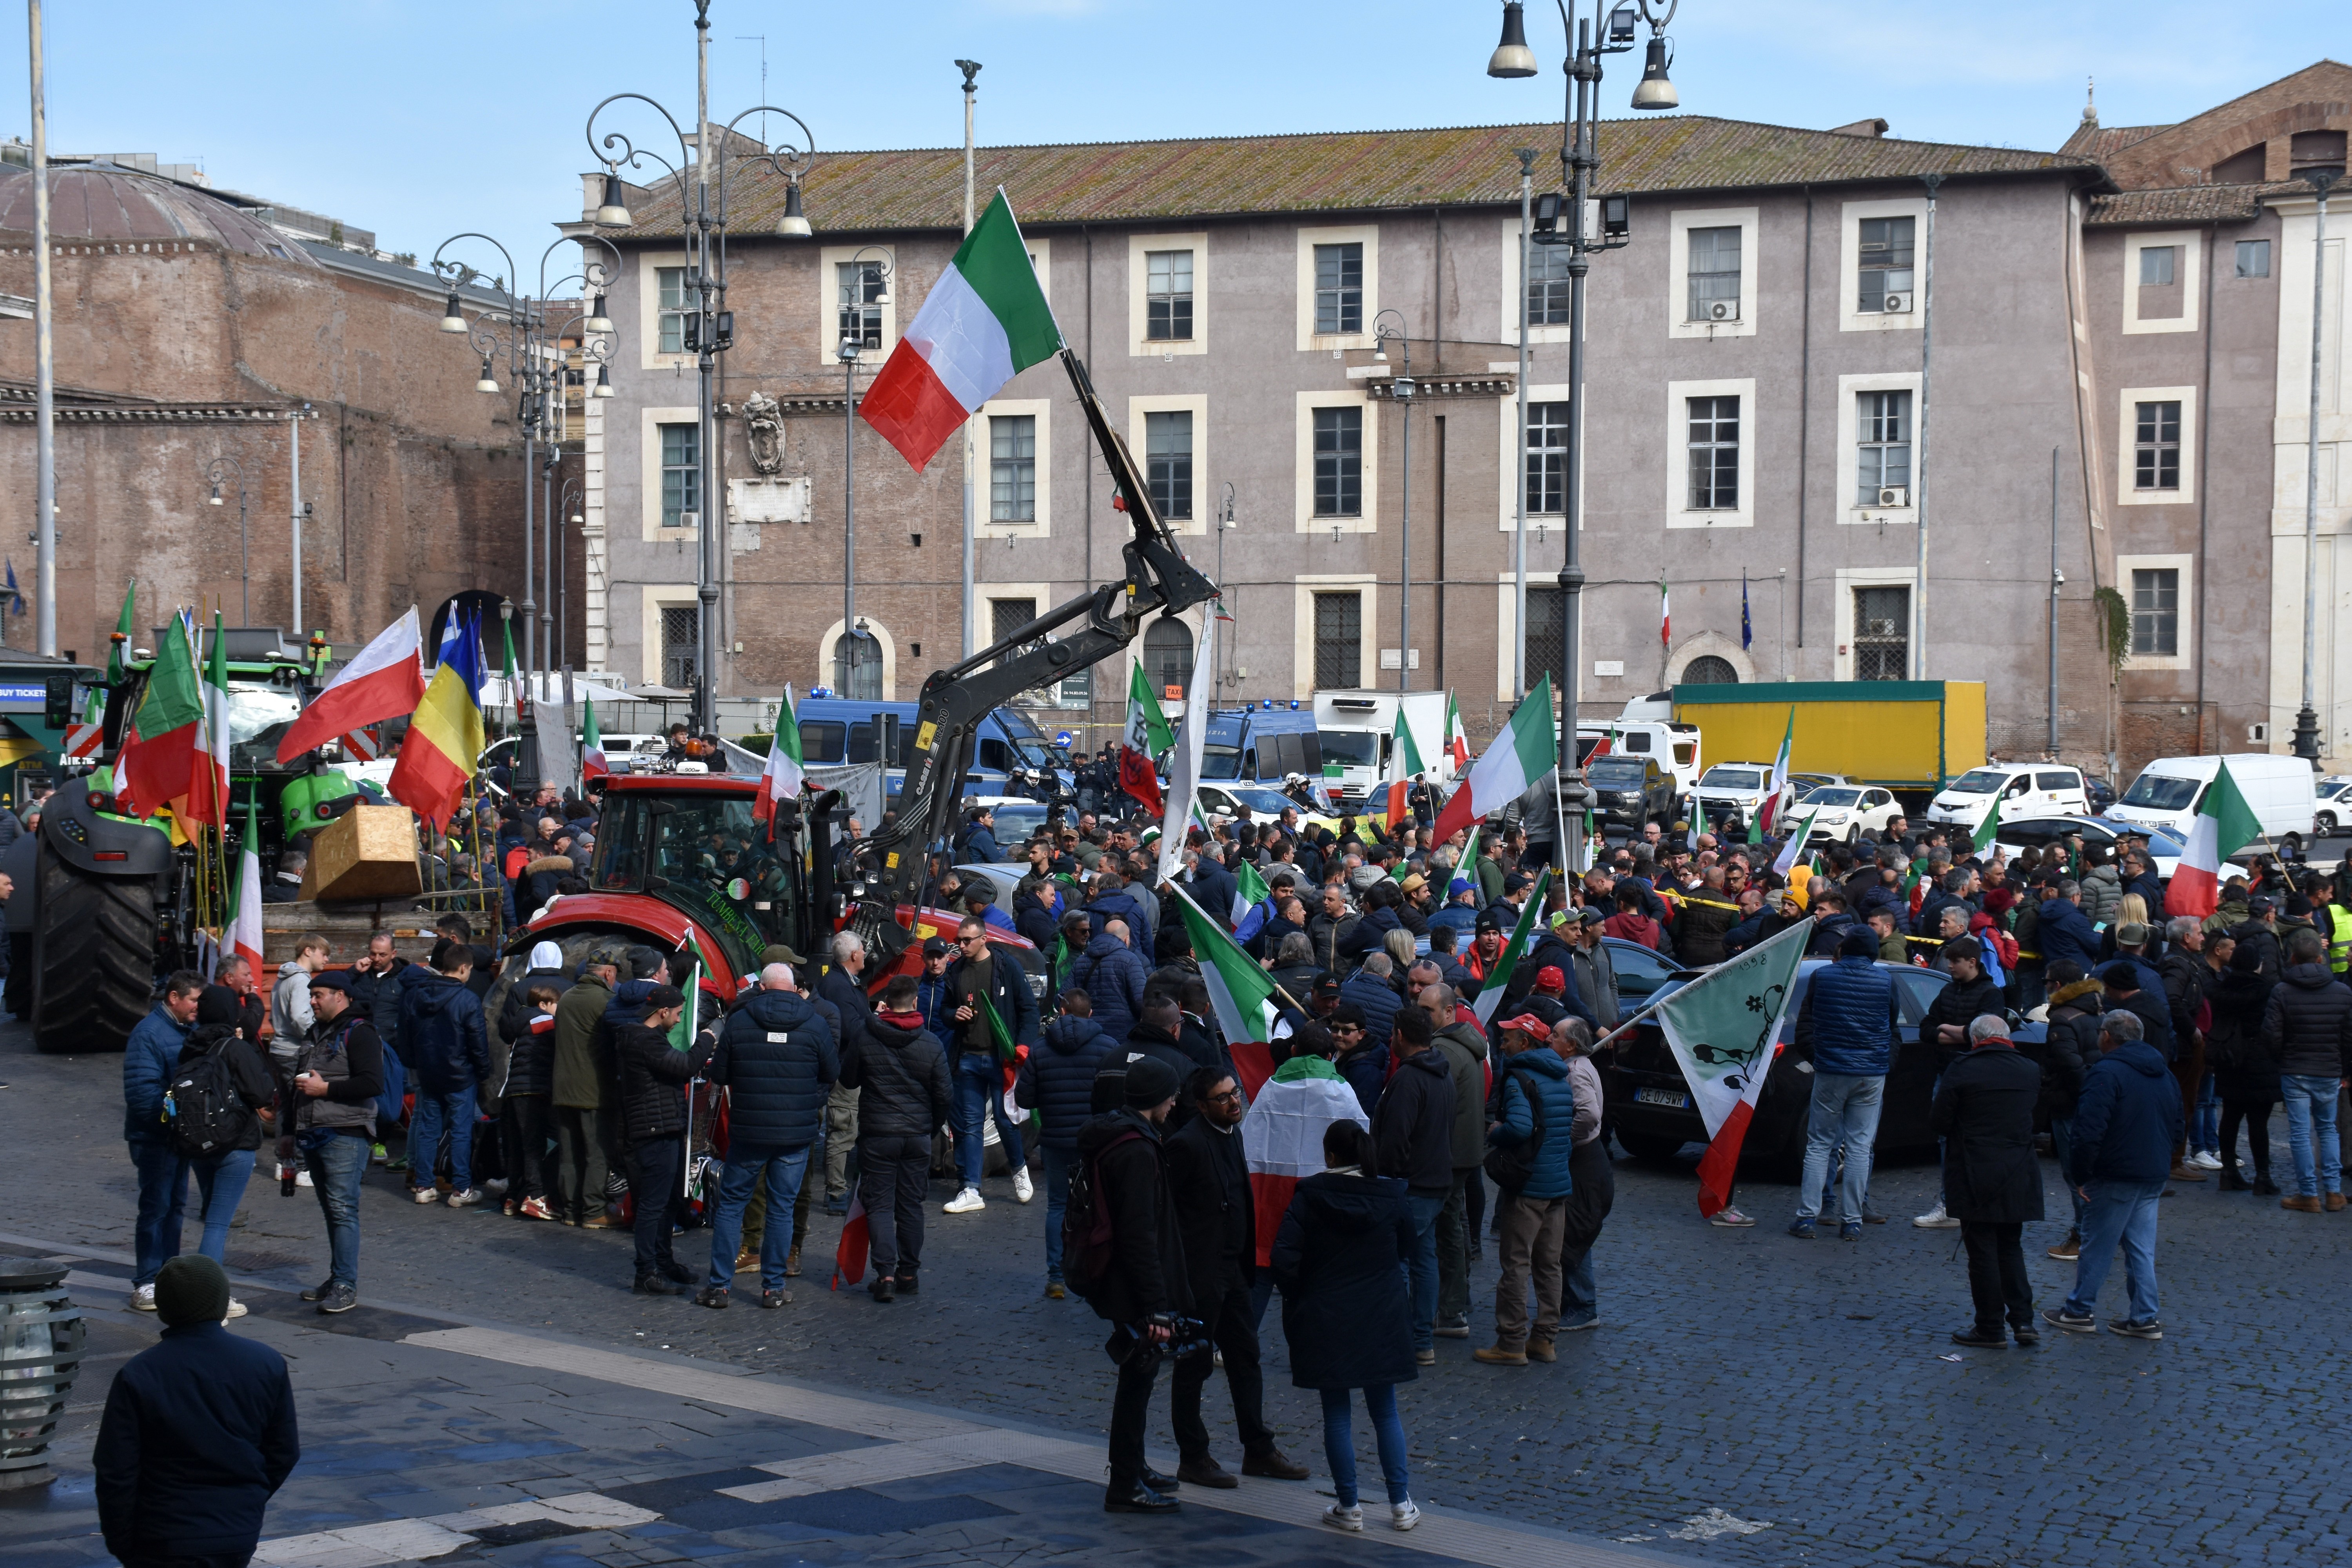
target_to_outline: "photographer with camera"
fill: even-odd
[[[1076,1152],[1081,1169],[1065,1220],[1074,1246],[1065,1248],[1068,1284],[1116,1328],[1105,1348],[1119,1367],[1109,1435],[1109,1484],[1105,1496],[1105,1511],[1147,1514],[1174,1513],[1177,1479],[1149,1469],[1145,1458],[1145,1426],[1150,1396],[1161,1360],[1189,1352],[1207,1359],[1212,1348],[1200,1337],[1174,1204],[1168,1179],[1160,1133],[1179,1089],[1176,1071],[1152,1057],[1138,1057],[1125,1065],[1121,1110],[1095,1119],[1081,1131]]]

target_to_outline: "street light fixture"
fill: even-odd
[[[600,289],[593,296],[592,307],[582,324],[584,331],[592,333],[612,333],[615,329],[606,312],[606,295]]]
[[[1502,37],[1489,62],[1487,75],[1500,79],[1524,79],[1538,75],[1539,67],[1537,58],[1525,40],[1523,5],[1519,0],[1507,0]]]
[[[439,330],[446,333],[461,334],[468,330],[461,311],[461,302],[457,292],[454,288],[447,296],[444,317],[439,323]]]
[[[251,625],[250,604],[249,542],[247,482],[241,462],[231,455],[214,459],[205,472],[211,488],[205,504],[215,508],[225,506],[224,481],[231,476],[235,478],[239,514],[241,590],[241,622]]]
[[[485,394],[497,394],[502,389],[495,377],[491,355],[484,354],[481,363],[480,373],[476,384],[476,392]]]
[[[2315,648],[2318,517],[2318,472],[2326,282],[2326,230],[2331,188],[2344,174],[2330,169],[2315,169],[2304,174],[2315,193],[2312,347],[2306,434],[2306,514],[2303,571],[2305,584],[2301,684],[2302,697],[2292,741],[2292,754],[2308,761],[2315,773],[2322,766],[2322,744],[2315,706]]]
[[[617,173],[617,165],[608,163],[604,177],[603,199],[595,213],[593,221],[601,227],[633,227],[634,220],[625,205],[623,184]]]
[[[809,237],[813,233],[812,226],[803,212],[801,182],[797,177],[788,182],[784,212],[776,224],[774,232],[782,237]]]

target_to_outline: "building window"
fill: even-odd
[[[1353,689],[1359,683],[1361,668],[1361,597],[1358,593],[1315,593],[1314,597],[1314,679],[1317,689]]]
[[[1688,505],[1691,510],[1735,510],[1738,509],[1739,400],[1738,396],[1708,396],[1688,398]]]
[[[657,300],[657,351],[664,353],[683,353],[683,323],[690,309],[686,267],[666,267],[655,268]]]
[[[1314,409],[1314,512],[1318,517],[1350,517],[1361,515],[1361,459],[1363,411],[1360,405]]]
[[[2174,657],[2179,653],[2179,569],[2134,569],[2131,574],[2131,653],[2137,656]]]
[[[1570,403],[1561,402],[1531,403],[1528,406],[1526,458],[1527,510],[1531,513],[1564,514],[1567,444]]]
[[[1681,675],[1681,684],[1730,684],[1738,682],[1737,668],[1727,660],[1719,657],[1709,655],[1692,659]]]
[[[1033,598],[1007,599],[991,599],[991,646],[1003,642],[1036,618],[1036,601]],[[1032,643],[1011,650],[998,660],[1000,664],[1018,656],[1035,644]]]
[[[1888,293],[1898,293],[1907,299],[1913,287],[1913,257],[1916,217],[1907,216],[1896,217],[1865,218],[1859,220],[1858,252],[1859,260],[1857,309],[1864,312],[1884,311]]]
[[[1737,226],[1690,229],[1687,233],[1687,319],[1696,322],[1717,319],[1714,307],[1727,305],[1728,313],[1720,319],[1737,320],[1740,292],[1740,229]]]
[[[1190,341],[1192,337],[1192,289],[1193,253],[1188,249],[1146,253],[1147,338],[1152,341]]]
[[[991,448],[991,521],[1033,523],[1036,514],[1035,452],[1036,448],[1036,420],[1034,416],[992,416],[989,420]]]
[[[881,701],[883,693],[882,654],[879,638],[860,622],[860,626],[836,639],[834,660],[834,686],[838,695],[854,700]]]
[[[1147,486],[1154,507],[1164,521],[1189,520],[1193,516],[1193,482],[1192,467],[1193,414],[1188,410],[1146,413],[1145,419]]]
[[[2172,490],[2179,489],[2181,403],[2178,401],[2143,402],[2136,404],[2135,488],[2138,489]]]
[[[1571,324],[1570,257],[1567,246],[1531,245],[1527,284],[1528,321],[1531,327]]]
[[[2176,282],[2178,247],[2144,247],[2139,252],[2139,283],[2143,288],[2170,286]]]
[[[1865,508],[1882,505],[1880,490],[1898,487],[1907,493],[1911,479],[1912,394],[1908,390],[1863,392],[1857,395],[1857,483],[1855,503]]]
[[[1548,584],[1530,581],[1526,591],[1526,625],[1520,629],[1526,680],[1530,689],[1544,672],[1554,675],[1556,689],[1562,684],[1564,632],[1561,595],[1556,582]]]
[[[883,267],[878,259],[837,264],[839,339],[855,342],[863,349],[879,349],[882,345],[882,296],[885,291]]]
[[[2268,278],[2271,274],[2271,241],[2267,239],[2236,241],[2235,247],[2235,274],[2240,279]]]
[[[1194,656],[1193,634],[1182,621],[1164,616],[1150,622],[1146,631],[1142,657],[1146,679],[1160,697],[1188,696]]]
[[[697,526],[700,509],[698,427],[693,424],[662,424],[658,427],[661,452],[662,527],[669,528]]]
[[[660,611],[661,649],[661,680],[666,687],[681,689],[691,689],[698,662],[698,606],[664,606]]]
[[[1323,335],[1353,334],[1363,331],[1363,245],[1360,242],[1315,246],[1316,302],[1316,333]]]
[[[1853,679],[1860,680],[1902,680],[1908,677],[1909,586],[1865,586],[1854,590],[1853,647]]]

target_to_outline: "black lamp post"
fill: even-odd
[[[205,504],[215,507],[225,507],[223,483],[233,473],[235,479],[239,517],[241,578],[241,621],[247,626],[251,624],[249,582],[249,543],[247,484],[241,463],[234,457],[225,456],[214,460],[205,472],[211,489]]]

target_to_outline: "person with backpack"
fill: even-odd
[[[372,1021],[352,996],[353,983],[347,973],[329,971],[310,976],[310,1004],[315,1021],[310,1037],[297,1053],[279,1120],[281,1156],[299,1156],[310,1173],[328,1233],[331,1269],[326,1280],[301,1294],[322,1314],[338,1314],[356,1307],[360,1189],[375,1134],[378,1097],[383,1093],[387,1052]]]
[[[164,1097],[170,1142],[194,1178],[199,1196],[203,1229],[197,1251],[217,1262],[225,1262],[226,1240],[260,1148],[263,1120],[275,1120],[276,1082],[260,1048],[242,1037],[238,1022],[242,1012],[233,998],[214,988],[200,995],[194,1024],[184,1041]],[[232,1298],[226,1316],[244,1316],[246,1308]]]
[[[1396,1386],[1418,1378],[1406,1270],[1416,1247],[1415,1229],[1403,1180],[1376,1174],[1371,1134],[1358,1121],[1336,1118],[1324,1128],[1321,1143],[1324,1170],[1297,1183],[1271,1250],[1271,1269],[1283,1295],[1283,1324],[1296,1387],[1318,1390],[1324,1416],[1325,1452],[1336,1500],[1320,1517],[1326,1526],[1354,1533],[1363,1529],[1353,1442],[1352,1394],[1360,1388],[1373,1429],[1394,1529],[1409,1531],[1422,1517],[1411,1497],[1407,1438],[1397,1409]]]
[[[1494,1092],[1496,1120],[1490,1125],[1487,1172],[1502,1193],[1497,1205],[1501,1272],[1496,1297],[1496,1343],[1475,1350],[1473,1358],[1486,1364],[1524,1366],[1532,1361],[1554,1362],[1561,1293],[1561,1262],[1568,1198],[1572,1189],[1571,1161],[1576,1104],[1565,1061],[1550,1048],[1550,1027],[1534,1015],[1521,1015],[1498,1025],[1506,1061]],[[1527,1303],[1531,1281],[1536,1301],[1532,1326]]]
[[[187,1165],[170,1140],[164,1120],[164,1096],[196,1016],[206,981],[197,971],[181,970],[168,976],[162,999],[130,1034],[123,1058],[124,1137],[137,1174],[138,1196],[134,1237],[133,1307],[154,1311],[154,1280],[163,1265],[180,1251],[187,1180]]]
[[[1120,1110],[1095,1118],[1080,1133],[1076,1152],[1083,1166],[1066,1213],[1065,1265],[1070,1286],[1116,1329],[1108,1348],[1119,1368],[1109,1430],[1109,1481],[1103,1502],[1106,1511],[1163,1516],[1177,1511],[1176,1479],[1150,1469],[1145,1458],[1145,1425],[1160,1363],[1170,1354],[1180,1323],[1192,1321],[1193,1304],[1161,1143],[1161,1130],[1176,1100],[1176,1072],[1156,1058],[1139,1055],[1124,1064]],[[1212,1353],[1204,1342],[1195,1353]]]
[[[1095,1079],[1118,1046],[1092,1017],[1092,1001],[1086,992],[1073,986],[1061,995],[1062,1014],[1045,1025],[1042,1047],[1023,1061],[1015,1085],[1016,1104],[1037,1112],[1045,1202],[1045,1298],[1057,1300],[1066,1299],[1062,1231],[1077,1137],[1091,1115]]]

